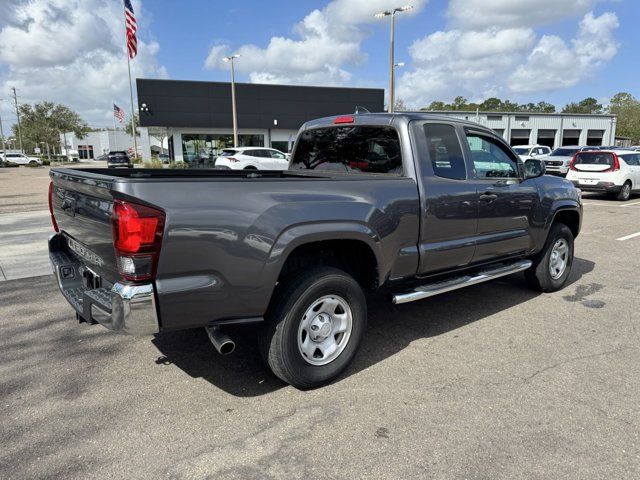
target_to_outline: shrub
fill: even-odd
[[[169,168],[174,169],[185,169],[189,168],[189,164],[188,163],[183,161],[184,162],[172,162],[169,164]]]
[[[143,163],[143,167],[146,168],[162,169],[163,165],[161,161],[156,158],[158,157],[152,157],[151,161]]]
[[[45,166],[49,166],[51,162],[47,159],[43,159],[42,162],[43,165]]]
[[[10,168],[15,167],[19,167],[19,165],[13,162],[7,161],[6,160],[3,164],[4,167]]]

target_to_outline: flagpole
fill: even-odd
[[[117,144],[117,139],[116,126],[115,107],[115,102],[112,102],[113,105],[111,109],[112,113],[114,130],[114,146],[115,146],[114,150],[118,151]]]
[[[125,52],[127,56],[128,74],[130,92],[131,108],[131,117],[132,133],[134,144],[134,158],[137,158],[137,141],[136,134],[135,117],[135,113],[133,95],[133,90],[131,76],[130,57],[127,42],[128,41],[126,33],[127,26],[126,23],[126,7],[123,1],[123,11],[125,27]]]

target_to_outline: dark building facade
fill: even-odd
[[[138,105],[140,113],[140,126],[147,129],[154,136],[168,136],[171,154],[175,160],[204,160],[215,157],[221,149],[230,146],[232,141],[232,116],[231,87],[229,83],[146,79],[137,79]],[[321,117],[354,112],[357,105],[373,112],[384,111],[384,90],[366,88],[318,87],[236,83],[236,95],[239,142],[241,146],[270,146],[285,151],[289,150],[298,129],[306,121]]]

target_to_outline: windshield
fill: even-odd
[[[578,148],[557,148],[549,155],[552,156],[566,156],[566,157],[575,155],[579,150]]]
[[[528,154],[529,150],[528,148],[516,147],[518,148],[514,148],[515,152],[519,155],[524,155]]]

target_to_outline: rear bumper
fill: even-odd
[[[595,192],[618,193],[622,189],[622,185],[616,185],[611,182],[599,182],[594,185],[586,185],[582,184],[578,181],[572,181],[572,182],[576,188],[578,188],[582,191],[591,192]]]
[[[62,235],[58,234],[51,237],[49,241],[49,254],[53,269],[61,292],[65,298],[83,320],[89,323],[99,323],[108,329],[138,335],[147,335],[159,332],[159,322],[156,309],[154,288],[152,284],[129,285],[120,283],[116,283],[109,288],[98,288],[90,289],[85,286],[82,271],[85,267],[81,260],[66,248],[66,242]]]

